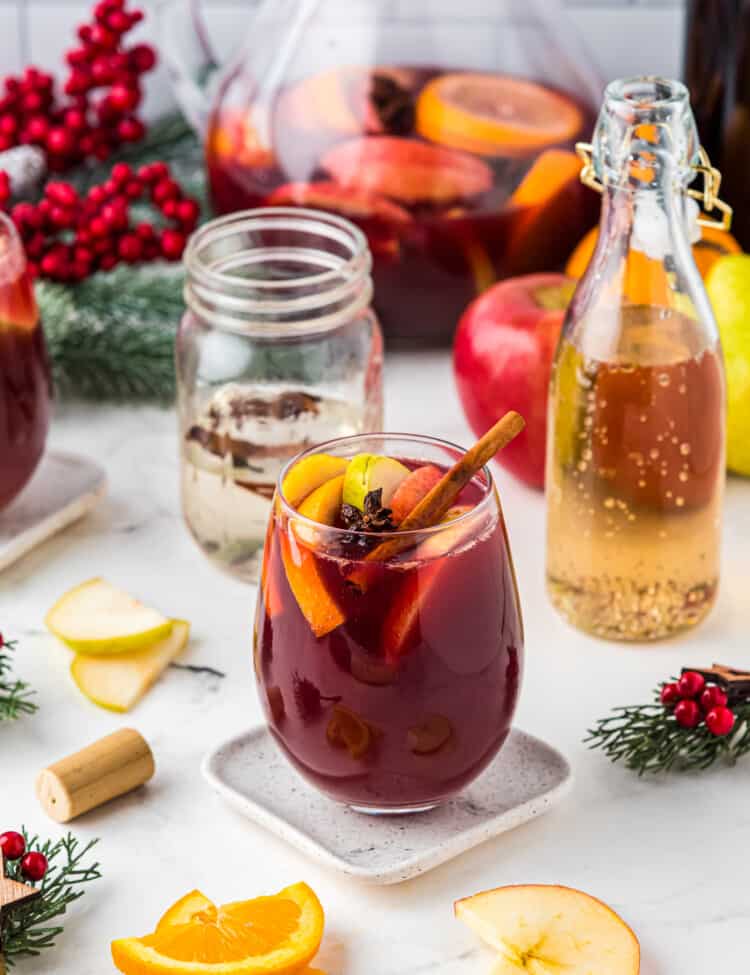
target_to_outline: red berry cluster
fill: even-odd
[[[667,708],[673,710],[676,722],[684,728],[694,729],[704,722],[711,733],[716,736],[726,736],[732,731],[736,718],[735,714],[728,706],[728,698],[725,692],[715,684],[707,684],[702,674],[692,671],[685,671],[677,682],[665,684],[661,691],[661,702]]]
[[[93,8],[93,22],[78,27],[79,45],[65,55],[70,71],[63,84],[64,95],[56,94],[53,76],[35,67],[28,67],[20,77],[5,76],[0,94],[0,152],[21,144],[37,145],[46,152],[50,171],[63,171],[91,156],[104,161],[119,144],[141,140],[146,130],[136,111],[142,99],[141,77],[156,65],[156,53],[150,45],[140,44],[125,49],[122,38],[145,16],[140,9],[127,10],[126,0],[100,0]],[[0,203],[3,203],[3,185],[0,185]]]
[[[98,270],[109,270],[120,262],[131,263],[147,262],[160,258],[175,262],[181,257],[189,234],[194,230],[201,210],[197,201],[185,195],[180,185],[172,177],[168,166],[162,162],[148,163],[135,172],[127,163],[114,164],[107,182],[91,187],[84,197],[69,183],[60,181],[48,183],[39,204],[18,203],[10,213],[25,246],[31,274],[65,282],[78,282]],[[169,226],[158,228],[149,222],[130,223],[130,203],[146,195],[169,222]]]
[[[37,882],[43,880],[48,868],[48,860],[41,852],[36,851],[26,852],[26,843],[23,835],[15,831],[6,831],[0,835],[0,850],[6,860],[11,861],[20,860],[20,871],[23,877],[32,882]]]

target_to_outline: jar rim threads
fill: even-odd
[[[184,299],[193,312],[216,328],[260,337],[299,336],[334,330],[368,307],[372,300],[371,257],[365,236],[354,224],[342,217],[310,209],[289,207],[271,207],[238,212],[206,223],[190,237],[184,260],[187,273]]]

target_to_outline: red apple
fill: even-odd
[[[577,282],[556,273],[542,273],[505,280],[491,288],[469,305],[459,324],[454,345],[454,367],[460,397],[468,420],[477,436],[481,436],[508,410],[517,410],[526,420],[525,430],[498,455],[497,461],[530,486],[544,488],[544,478],[548,388],[552,363],[566,310]]]

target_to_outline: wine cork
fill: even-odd
[[[36,782],[37,797],[48,815],[59,823],[66,823],[114,798],[125,794],[144,784],[154,775],[155,767],[152,751],[144,738],[134,729],[123,729],[97,741],[78,752],[57,762],[40,772]]]

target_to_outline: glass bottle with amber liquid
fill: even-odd
[[[592,145],[578,147],[587,163],[581,178],[604,194],[598,244],[571,302],[555,360],[550,390],[547,462],[548,535],[547,584],[552,603],[576,627],[606,639],[637,641],[655,640],[696,625],[706,616],[717,596],[725,440],[725,381],[717,327],[690,248],[699,224],[709,220],[692,197],[699,196],[705,209],[717,211],[727,226],[732,212],[716,196],[719,178],[700,146],[686,88],[681,83],[657,78],[638,78],[609,84]],[[688,188],[700,176],[704,185],[700,192]]]

